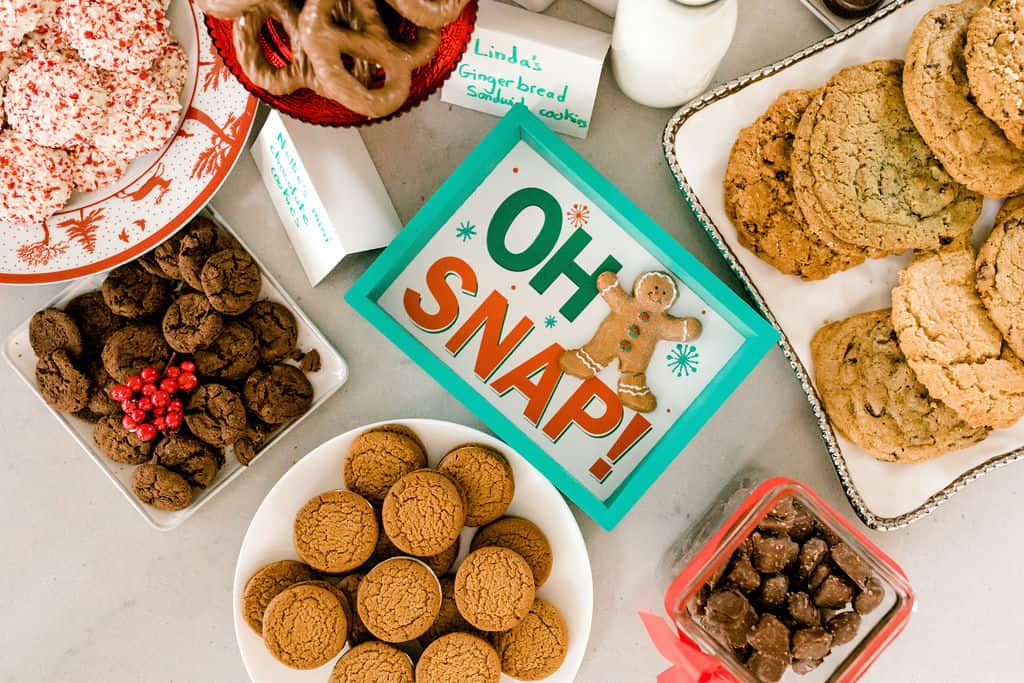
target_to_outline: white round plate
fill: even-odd
[[[569,628],[570,642],[566,660],[555,674],[545,679],[546,683],[572,683],[583,659],[592,621],[593,592],[590,562],[579,527],[563,498],[543,476],[504,443],[480,431],[449,422],[423,419],[389,421],[362,427],[330,439],[297,462],[270,491],[256,512],[241,546],[235,572],[232,605],[236,635],[243,661],[252,680],[257,683],[326,683],[336,660],[317,669],[305,671],[289,669],[271,656],[260,637],[245,623],[240,610],[242,590],[249,577],[262,566],[280,559],[297,559],[292,543],[292,527],[295,514],[310,498],[326,490],[344,488],[341,472],[343,459],[352,441],[360,434],[380,424],[401,424],[415,431],[426,447],[430,466],[435,466],[443,455],[455,446],[466,443],[479,443],[496,449],[506,456],[514,472],[516,492],[508,514],[529,518],[544,531],[553,549],[554,561],[550,578],[538,591],[538,595],[550,601],[562,611]],[[460,562],[466,554],[475,529],[463,530]],[[503,674],[502,682],[515,682]]]
[[[59,282],[102,272],[132,259],[161,243],[201,210],[224,181],[243,150],[253,121],[258,103],[229,72],[216,53],[204,25],[202,13],[187,0],[172,0],[167,12],[171,29],[188,58],[188,76],[181,94],[182,118],[177,133],[161,150],[133,161],[122,180],[89,193],[76,193],[62,210],[37,226],[0,223],[0,284],[41,284]]]

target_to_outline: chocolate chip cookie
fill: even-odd
[[[254,331],[259,347],[260,362],[267,364],[286,359],[296,347],[298,335],[298,327],[293,313],[286,307],[276,302],[264,300],[255,302],[242,319]]]
[[[549,541],[541,529],[531,521],[524,518],[510,516],[498,520],[481,528],[472,539],[471,552],[483,547],[493,546],[508,548],[523,557],[530,567],[537,587],[543,585],[549,577],[553,562],[553,554]]]
[[[414,639],[425,633],[435,620],[439,612],[441,601],[441,589],[437,578],[427,567],[417,560],[399,557],[388,560],[371,569],[360,583],[357,596],[357,610],[361,619],[369,631],[377,638],[385,642],[398,643]]]
[[[194,487],[203,489],[212,484],[224,461],[223,454],[194,437],[180,433],[170,435],[160,441],[154,450],[155,462],[181,475]]]
[[[511,629],[527,615],[535,597],[535,582],[530,567],[520,555],[506,548],[496,547],[483,547],[469,554],[458,568],[455,581],[455,598],[460,614],[473,626],[483,631],[496,632]]]
[[[335,665],[328,683],[414,683],[414,673],[411,659],[406,653],[393,646],[380,642],[368,642],[356,646],[345,652]]]
[[[452,633],[438,639],[425,649],[416,666],[416,683],[452,683],[458,682],[487,683],[499,683],[501,676],[501,668],[499,658],[493,647],[484,639],[468,633]]]
[[[257,633],[262,635],[263,615],[271,600],[285,589],[297,584],[316,579],[316,572],[306,564],[292,560],[283,560],[268,564],[257,571],[250,577],[243,588],[242,601],[242,614],[247,624]]]
[[[458,537],[465,523],[465,504],[457,487],[448,477],[434,470],[421,469],[404,476],[390,488],[384,500],[382,510],[382,519],[385,532],[395,545],[405,553],[420,557],[437,555],[451,546]]]
[[[154,463],[147,463],[136,466],[132,475],[132,490],[139,500],[158,509],[171,512],[181,510],[189,506],[192,501],[192,491],[187,481],[176,473]]]
[[[50,308],[34,313],[29,324],[29,334],[30,346],[38,357],[45,355],[57,350],[64,350],[71,358],[76,358],[82,354],[83,346],[83,338],[78,326],[71,316],[59,309]]]
[[[130,376],[138,373],[146,367],[162,368],[170,358],[171,351],[158,327],[148,324],[132,324],[118,330],[112,334],[103,348],[101,356],[105,368],[110,375],[119,382],[124,382]]]
[[[263,285],[259,268],[249,254],[241,249],[228,249],[217,252],[209,257],[203,266],[200,279],[202,288],[214,309],[228,315],[240,315],[248,310],[255,302]]]
[[[330,590],[314,585],[296,585],[283,590],[270,601],[263,618],[263,636],[265,645],[272,655],[287,666],[297,669],[311,669],[319,667],[333,659],[343,648],[347,639],[348,626],[344,611],[336,596]]]
[[[319,571],[332,574],[348,572],[357,568],[369,559],[375,547],[379,531],[377,520],[369,503],[359,495],[349,491],[331,490],[314,497],[299,510],[294,521],[293,541],[299,558]]]
[[[74,298],[66,305],[64,310],[76,323],[81,333],[84,347],[90,349],[102,349],[111,335],[125,323],[124,319],[110,310],[105,301],[101,291],[90,291]]]
[[[237,242],[211,220],[200,215],[192,220],[182,236],[179,246],[178,259],[179,273],[181,277],[189,286],[198,291],[203,291],[201,276],[202,270],[208,258],[219,251],[237,248]]]
[[[251,329],[242,322],[230,320],[223,324],[221,332],[207,348],[196,350],[193,356],[199,376],[230,381],[240,381],[249,375],[255,368],[258,362],[258,349],[256,337]]]
[[[59,349],[38,357],[35,372],[36,386],[46,402],[58,410],[72,413],[85,409],[89,401],[90,379],[77,369],[65,350]]]
[[[364,433],[356,438],[345,457],[343,465],[343,476],[346,487],[362,495],[372,502],[380,505],[392,485],[408,473],[427,467],[427,456],[421,445],[413,435],[387,426]]]
[[[223,324],[223,317],[212,306],[205,295],[195,293],[186,293],[174,300],[164,313],[162,324],[164,337],[171,348],[180,353],[190,353],[210,345],[220,336]]]
[[[569,643],[568,625],[558,608],[546,600],[537,597],[525,618],[510,630],[495,635],[492,641],[501,662],[501,671],[518,680],[532,681],[542,680],[555,673],[565,660]]]
[[[112,270],[102,283],[102,294],[110,310],[116,314],[130,319],[151,316],[161,311],[166,305],[169,289],[168,281],[143,269],[137,262],[130,262]]]
[[[988,428],[972,427],[959,418],[956,412],[931,396],[915,375],[899,347],[892,325],[890,309],[856,315],[822,327],[811,341],[816,386],[832,423],[843,435],[879,460],[899,462],[920,462],[976,443],[988,436]]]
[[[152,442],[144,442],[137,438],[135,434],[126,430],[122,424],[122,419],[120,415],[110,415],[98,420],[93,429],[93,441],[103,454],[111,460],[121,464],[140,464],[150,460],[153,446]]]
[[[283,364],[276,364],[265,370],[259,369],[252,372],[246,380],[242,393],[247,408],[265,422],[274,425],[283,423],[300,416],[311,407],[313,399],[313,387],[303,373],[296,367]]]
[[[476,444],[465,444],[454,449],[444,456],[438,465],[437,470],[452,479],[460,489],[466,501],[465,526],[478,527],[493,522],[505,513],[513,498],[515,489],[513,475],[510,465],[502,454],[488,447]]]
[[[1024,59],[1020,47],[1024,42],[1024,8],[1015,0],[991,0],[982,4],[972,19],[968,28],[964,54],[968,79],[980,109],[1002,129],[1010,141],[1019,148],[1024,148],[1024,83],[1020,80],[1024,69]]]
[[[184,420],[193,435],[210,445],[217,447],[225,447],[233,443],[245,433],[246,425],[246,411],[241,399],[236,393],[226,386],[218,384],[206,384],[198,387],[189,399],[185,409]]]
[[[1010,349],[1020,358],[1024,352],[1024,197],[1014,197],[1007,200],[1001,208],[996,218],[994,227],[980,250],[976,261],[977,285],[978,292],[990,317],[1003,336]]]

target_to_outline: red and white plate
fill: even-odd
[[[135,160],[121,180],[91,193],[76,193],[62,210],[37,227],[0,222],[0,284],[44,284],[70,280],[102,272],[136,257],[159,244],[184,225],[210,200],[231,170],[242,151],[254,120],[257,102],[231,74],[217,54],[203,25],[203,14],[187,0],[172,0],[168,12],[171,29],[186,53],[189,68],[186,84],[181,93],[182,115],[176,135],[159,151]]]

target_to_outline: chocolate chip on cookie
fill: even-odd
[[[132,490],[139,500],[158,509],[171,512],[181,510],[189,506],[192,501],[192,493],[191,488],[186,480],[178,474],[154,463],[145,463],[137,466],[134,470],[132,476]]]
[[[238,248],[237,242],[211,220],[200,215],[192,220],[182,236],[179,246],[178,259],[179,273],[181,277],[189,286],[198,291],[203,291],[201,276],[203,267],[210,256],[222,250]]]
[[[191,353],[214,342],[220,334],[223,326],[223,318],[211,305],[206,296],[196,293],[186,293],[173,301],[164,313],[162,324],[164,336],[171,348],[180,353]]]
[[[364,433],[356,438],[345,457],[343,465],[343,475],[346,486],[374,503],[381,503],[391,486],[408,473],[427,467],[427,457],[421,445],[414,436],[388,426]]]
[[[193,437],[185,434],[172,434],[161,440],[154,450],[155,462],[181,475],[194,487],[203,489],[212,484],[224,460],[221,452]]]
[[[150,460],[153,446],[152,442],[143,442],[133,433],[128,431],[123,427],[121,416],[116,414],[104,417],[97,422],[93,429],[93,441],[103,454],[111,460],[121,464],[139,464]]]
[[[64,310],[77,324],[82,336],[85,348],[90,349],[101,349],[112,334],[124,325],[125,320],[110,310],[104,299],[101,291],[90,291],[74,298],[66,305]]]
[[[391,645],[380,642],[367,642],[352,647],[340,657],[333,670],[328,683],[369,683],[376,681],[391,683],[414,683],[414,674],[412,662],[408,654]]]
[[[448,549],[458,537],[465,523],[465,504],[457,487],[448,477],[434,470],[421,469],[404,476],[390,488],[383,502],[382,515],[384,530],[395,545],[404,552],[417,557],[433,556]]]
[[[543,585],[550,575],[553,561],[553,553],[548,539],[536,524],[524,518],[518,517],[504,517],[480,529],[473,538],[471,545],[472,551],[488,546],[503,547],[514,551],[524,558],[531,569],[537,586]]]
[[[313,398],[313,387],[303,373],[292,365],[276,364],[266,370],[258,369],[252,372],[246,380],[242,393],[247,408],[262,420],[270,424],[280,424],[300,416],[310,408]]]
[[[38,390],[47,403],[57,409],[66,412],[76,412],[86,407],[89,401],[90,379],[77,369],[66,351],[59,349],[38,357],[35,372],[35,379]]]
[[[295,585],[284,590],[271,600],[263,617],[263,636],[265,645],[272,655],[287,666],[297,669],[311,669],[319,667],[333,659],[343,648],[347,639],[348,625],[343,607],[333,592],[316,585]]]
[[[456,602],[460,612],[469,623],[483,631],[494,632],[511,629],[527,615],[535,597],[535,583],[530,567],[520,555],[506,548],[496,547],[483,547],[469,554],[462,563],[456,573],[455,590]]]
[[[137,318],[154,315],[163,309],[166,304],[169,288],[167,280],[152,274],[133,261],[113,269],[103,281],[102,292],[104,299],[111,311],[126,318]]]
[[[257,633],[262,635],[263,615],[271,600],[287,588],[300,583],[316,579],[316,572],[306,564],[292,560],[282,560],[266,565],[252,575],[245,584],[242,595],[242,614],[248,625]]]
[[[361,619],[369,631],[380,640],[392,643],[404,642],[417,638],[428,630],[439,613],[441,601],[441,588],[436,576],[423,564],[417,560],[401,557],[385,561],[370,570],[360,583],[357,596],[357,610]]]
[[[286,307],[276,302],[264,300],[255,302],[242,319],[255,333],[259,347],[260,361],[264,363],[272,363],[286,359],[296,347],[298,335],[298,326],[293,313]]]
[[[252,330],[242,322],[230,320],[224,323],[220,334],[207,348],[195,350],[194,356],[197,372],[201,377],[212,378],[230,381],[240,381],[255,369],[258,362],[258,350],[256,338]]]
[[[118,330],[111,335],[104,347],[101,355],[104,367],[111,376],[119,382],[125,382],[129,376],[137,374],[147,367],[162,368],[170,358],[171,352],[158,326],[146,324],[132,324]]]
[[[226,386],[218,384],[206,384],[199,387],[191,396],[185,408],[185,421],[192,434],[206,443],[216,447],[224,447],[235,442],[244,434],[246,427],[246,411],[241,399],[236,393]]]
[[[512,500],[515,488],[513,475],[510,465],[502,454],[488,447],[475,444],[467,444],[455,448],[445,455],[437,467],[438,471],[452,479],[460,489],[467,501],[465,525],[472,527],[478,527],[497,520],[506,512]]]
[[[379,531],[374,511],[368,502],[360,496],[350,491],[332,490],[316,496],[306,503],[297,513],[294,524],[293,539],[296,551],[300,558],[318,571],[334,574],[348,572],[357,568],[369,559],[375,547]]]
[[[446,635],[436,640],[425,649],[416,666],[416,683],[453,683],[457,681],[472,681],[476,683],[499,683],[501,676],[501,667],[499,658],[494,648],[485,640],[472,634],[459,632]]]
[[[262,286],[262,280],[259,268],[248,253],[240,249],[228,249],[215,253],[209,257],[203,267],[200,280],[204,291],[214,309],[229,315],[240,315],[245,312],[255,303]]]
[[[566,657],[569,641],[568,626],[560,611],[552,604],[537,597],[525,618],[510,630],[495,635],[492,641],[500,659],[503,672],[516,679],[531,681],[541,680],[553,674],[560,668]]]
[[[53,308],[48,308],[33,314],[29,324],[29,334],[30,346],[39,357],[60,349],[65,351],[71,358],[76,358],[82,354],[83,346],[83,338],[78,326],[71,316],[64,311]]]

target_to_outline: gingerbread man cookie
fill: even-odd
[[[646,272],[635,280],[632,297],[624,291],[614,273],[604,271],[597,279],[597,287],[611,310],[589,342],[579,348],[565,351],[560,358],[560,366],[568,374],[582,378],[593,377],[613,360],[618,358],[620,376],[618,386],[618,395],[622,405],[638,412],[652,412],[658,402],[646,383],[646,370],[658,341],[687,341],[697,338],[701,332],[701,323],[696,318],[677,318],[666,313],[676,300],[678,292],[675,282],[668,274],[660,272]]]

